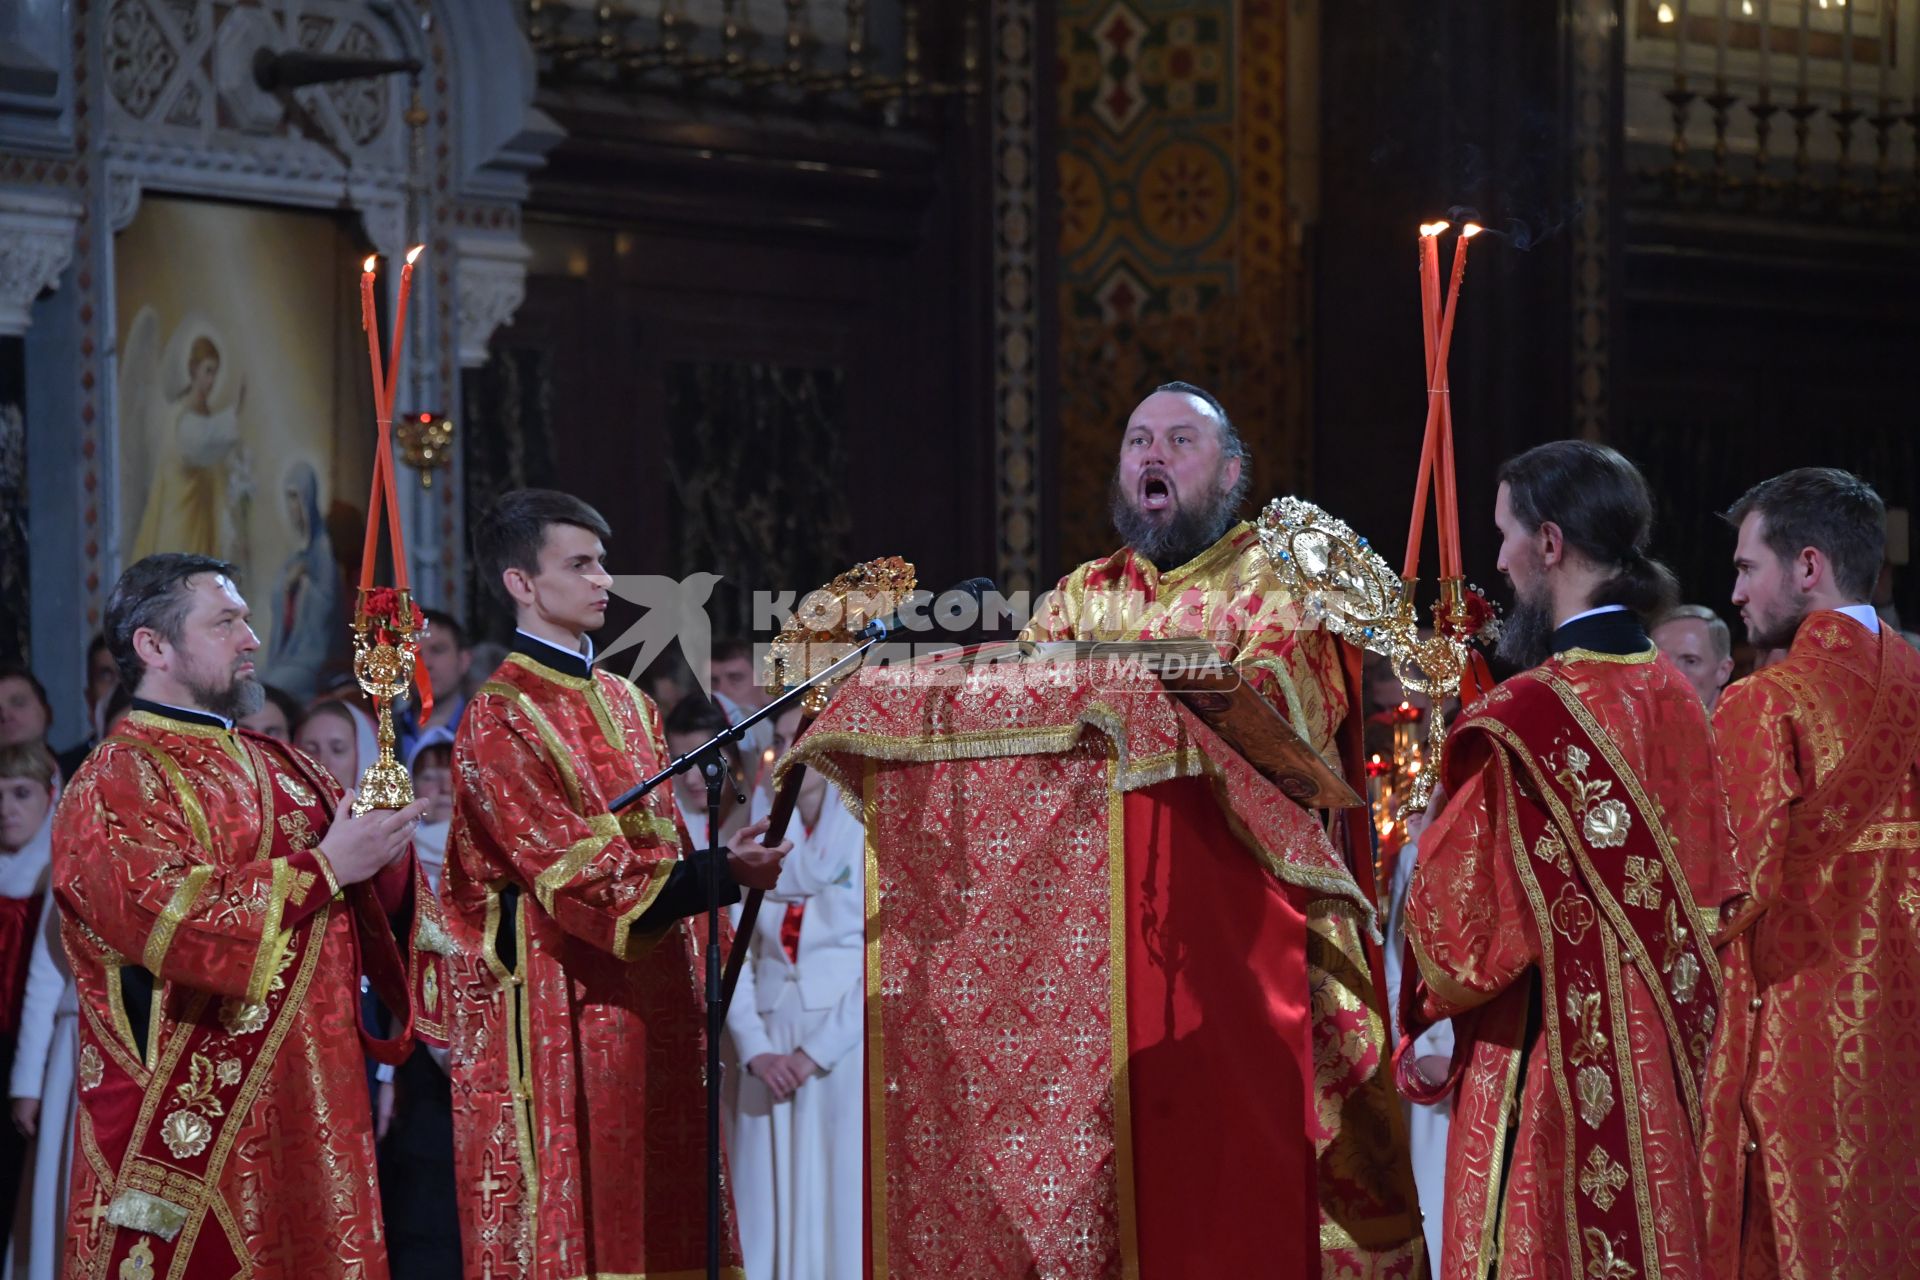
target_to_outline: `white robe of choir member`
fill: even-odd
[[[59,911],[50,893],[41,914],[30,963],[10,1084],[11,1098],[37,1098],[40,1102],[35,1138],[22,1179],[12,1238],[3,1273],[6,1280],[54,1280],[59,1275],[67,1211],[74,1125],[78,1001],[76,988],[59,935]]]
[[[1446,1156],[1451,1109],[1450,1100],[1427,1106],[1402,1102],[1407,1114],[1411,1158],[1429,1258],[1436,1271],[1441,1254],[1445,1208]],[[1398,1000],[1405,952],[1404,907],[1417,857],[1417,836],[1404,846],[1395,862],[1390,894],[1385,953],[1387,991],[1392,992],[1391,1009],[1395,1043],[1398,1038]],[[1418,1057],[1452,1058],[1455,1038],[1451,1020],[1441,1020],[1417,1037],[1411,1051]],[[1413,829],[1419,831],[1425,822],[1417,822]]]
[[[726,1023],[737,1063],[728,1116],[728,1155],[747,1280],[837,1280],[862,1274],[863,1186],[865,839],[860,821],[847,811],[838,789],[828,786],[812,831],[803,830],[798,813],[787,832],[795,846],[784,863],[777,890],[766,896]],[[777,1101],[769,1087],[745,1068],[761,1054],[790,1054],[801,1048],[819,1067],[790,1097]],[[804,902],[796,959],[791,961],[781,943],[781,925],[793,901]],[[764,792],[755,795],[753,819],[763,816],[771,804]]]

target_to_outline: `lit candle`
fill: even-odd
[[[384,383],[374,293],[377,255],[369,255],[364,262],[360,283],[364,329],[367,335],[372,383],[377,419],[381,416],[381,401]],[[363,592],[373,588],[374,567],[377,550],[378,506],[383,490],[381,452],[377,450],[374,464],[366,533],[363,548],[360,588]]]
[[[1719,0],[1717,39],[1715,63],[1716,93],[1722,88],[1725,82],[1731,23],[1729,8],[1731,0]]]
[[[1449,227],[1446,221],[1420,225],[1419,264],[1422,322],[1428,407],[1404,568],[1402,577],[1410,579],[1417,576],[1430,482],[1437,446],[1437,424],[1432,407],[1438,398],[1435,377],[1435,360],[1440,303],[1437,236]]]
[[[393,413],[399,373],[402,363],[402,352],[408,316],[408,307],[412,277],[415,263],[424,250],[425,245],[416,245],[407,253],[402,270],[395,316],[395,326],[390,366],[387,375],[384,409],[381,416],[391,422]]]
[[[1440,453],[1437,466],[1436,500],[1440,532],[1442,537],[1441,577],[1458,577],[1462,572],[1451,424],[1448,362],[1461,285],[1463,280],[1469,241],[1483,230],[1477,224],[1466,223],[1456,245],[1448,297],[1441,325],[1435,360],[1441,417]]]
[[[1810,21],[1812,6],[1811,0],[1801,0],[1801,16],[1799,32],[1798,71],[1798,93],[1799,101],[1804,104],[1808,99],[1810,84]]]

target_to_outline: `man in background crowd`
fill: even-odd
[[[1652,628],[1651,637],[1659,649],[1676,665],[1699,696],[1710,716],[1734,669],[1731,632],[1726,622],[1710,608],[1695,604],[1681,604],[1668,611]]]

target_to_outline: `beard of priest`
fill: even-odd
[[[1159,387],[1133,410],[1122,437],[1111,493],[1113,523],[1126,545],[1107,557],[1080,565],[1058,583],[1022,635],[1036,641],[1207,638],[1226,647],[1244,680],[1270,702],[1324,758],[1338,759],[1337,738],[1351,699],[1340,643],[1321,628],[1307,626],[1298,602],[1274,572],[1251,523],[1235,519],[1247,491],[1247,451],[1220,402],[1199,387],[1178,381]],[[1272,988],[1266,1010],[1236,1009],[1231,1018],[1249,1029],[1290,1001],[1307,1000],[1313,1064],[1306,1107],[1313,1150],[1303,1154],[1311,1185],[1301,1188],[1318,1216],[1320,1265],[1326,1275],[1411,1276],[1418,1265],[1420,1235],[1401,1105],[1392,1088],[1377,965],[1351,911],[1326,894],[1295,894],[1295,885],[1262,885],[1286,901],[1277,909],[1303,919],[1305,992]],[[1187,1114],[1155,1092],[1144,1074],[1157,1049],[1135,1047],[1134,1116]],[[1141,1221],[1154,1217],[1153,1196],[1178,1204],[1178,1189],[1141,1183]],[[1177,930],[1163,921],[1148,928],[1156,947],[1178,950]],[[1143,1034],[1160,1034],[1159,1012],[1129,1013]],[[1159,902],[1130,904],[1144,921],[1173,907]],[[1150,1150],[1153,1137],[1136,1118],[1136,1149]],[[1260,1107],[1222,1086],[1223,1105]],[[1194,983],[1191,975],[1168,973],[1169,991]],[[1215,1079],[1233,1079],[1234,1071],[1219,1064]]]
[[[206,557],[159,553],[130,566],[109,596],[105,631],[134,709],[81,766],[55,819],[52,875],[79,1003],[77,1148],[65,1249],[72,1274],[209,1277],[245,1272],[381,1280],[388,1275],[364,1056],[396,1064],[410,1053],[412,1033],[441,1044],[436,1016],[445,933],[410,841],[424,804],[351,816],[334,779],[298,750],[233,724],[262,702],[252,663],[259,646],[229,565]],[[374,1038],[360,1018],[363,975],[402,1029],[392,1040]]]
[[[1703,1277],[1703,1088],[1715,1023],[1723,1010],[1721,971],[1709,942],[1733,887],[1725,805],[1704,710],[1690,684],[1648,639],[1642,620],[1672,601],[1672,575],[1647,556],[1653,510],[1644,478],[1614,450],[1566,440],[1525,452],[1503,466],[1494,513],[1516,602],[1502,644],[1507,658],[1532,665],[1468,709],[1446,743],[1444,800],[1423,835],[1404,918],[1418,970],[1408,967],[1402,999],[1401,1086],[1416,1102],[1452,1101],[1441,1280],[1562,1276]],[[1457,1045],[1443,1080],[1406,1048],[1429,1024],[1451,1016]]]
[[[1920,1065],[1909,993],[1920,987],[1920,656],[1867,603],[1885,558],[1885,507],[1873,489],[1845,471],[1808,467],[1757,484],[1727,514],[1737,531],[1733,596],[1756,648],[1789,647],[1784,659],[1727,688],[1713,716],[1720,769],[1727,786],[1743,896],[1724,931],[1728,998],[1708,1093],[1709,1262],[1725,1277],[1912,1275],[1920,1266],[1912,1193],[1920,1160]]]
[[[460,1186],[464,1270],[472,1278],[698,1274],[705,1260],[704,1014],[700,979],[704,941],[689,918],[704,913],[714,882],[723,905],[738,901],[743,887],[772,889],[790,841],[763,849],[764,820],[738,830],[716,857],[692,849],[668,785],[616,815],[609,801],[668,762],[662,722],[655,704],[627,680],[592,665],[591,634],[603,625],[609,599],[604,517],[577,498],[545,489],[504,494],[479,520],[474,537],[478,571],[517,618],[512,650],[462,714],[454,749],[455,804],[443,877],[448,923],[457,943],[451,1037],[455,1155]],[[739,1252],[728,1201],[721,1230],[724,1274],[738,1276]]]

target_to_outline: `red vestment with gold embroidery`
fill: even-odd
[[[78,1108],[66,1275],[106,1280],[146,1276],[215,1280],[245,1274],[379,1279],[388,1275],[364,1054],[398,1062],[412,1047],[408,1032],[377,1042],[360,1028],[360,979],[364,972],[401,1024],[434,1039],[446,937],[434,899],[411,853],[366,884],[339,893],[318,844],[339,801],[339,788],[315,762],[272,738],[135,711],[86,761],[61,801],[53,833],[53,881],[79,997]],[[150,1013],[137,1028],[130,1017],[150,993]]]
[[[1787,658],[1728,688],[1715,713],[1715,730],[1747,900],[1730,926],[1728,1023],[1710,1081],[1708,1162],[1712,1262],[1718,1276],[1865,1277],[1920,1275],[1920,655],[1887,627],[1876,634],[1838,612],[1820,612],[1802,622]]]
[[[1261,950],[1260,997],[1274,1014],[1296,998],[1299,983],[1311,993],[1306,1018],[1314,1074],[1309,1084],[1309,1222],[1318,1219],[1319,1267],[1328,1279],[1413,1275],[1423,1249],[1401,1105],[1392,1088],[1378,958],[1348,901],[1332,893],[1287,884],[1270,896],[1271,921],[1237,921],[1269,945],[1284,935],[1289,945]],[[1128,547],[1078,567],[1061,581],[1023,635],[1032,641],[1207,638],[1229,646],[1235,666],[1324,758],[1338,760],[1337,739],[1350,705],[1340,642],[1321,628],[1307,625],[1301,604],[1275,574],[1252,524],[1241,522],[1195,559],[1164,571]],[[1197,1194],[1203,1183],[1190,1178],[1141,1187],[1143,1266],[1153,1238],[1144,1229],[1155,1214],[1177,1221],[1208,1211],[1206,1206],[1185,1203],[1180,1191]],[[1129,881],[1129,918],[1157,917],[1147,881]],[[1211,1097],[1224,1114],[1244,1114],[1263,1103],[1218,1086]],[[1245,903],[1253,892],[1233,879],[1245,869],[1232,862],[1213,889]],[[1135,1111],[1137,1140],[1148,1149],[1178,1145],[1145,1130],[1153,1111]],[[1250,1054],[1272,1052],[1255,1034],[1279,1034],[1249,1015],[1244,1025]],[[1351,869],[1357,897],[1372,898],[1371,866]],[[1137,998],[1156,968],[1136,962],[1129,979]],[[1191,942],[1196,954],[1239,941],[1230,934]],[[1236,913],[1220,910],[1208,928],[1228,928]],[[1150,1074],[1167,1051],[1143,1055]],[[1142,1177],[1155,1177],[1156,1162],[1141,1160]],[[1316,855],[1325,844],[1323,831],[1313,832]],[[1191,870],[1185,894],[1199,893]],[[1182,920],[1208,920],[1199,910]],[[1365,779],[1349,779],[1364,793]]]
[[[1724,803],[1703,708],[1684,678],[1650,648],[1625,657],[1572,650],[1506,682],[1470,709],[1449,740],[1445,764],[1449,800],[1422,836],[1405,915],[1419,971],[1408,974],[1407,1037],[1434,1020],[1452,1016],[1456,1029],[1442,1280],[1702,1276],[1701,1087],[1720,1005],[1720,971],[1708,944],[1731,885]]]
[[[685,919],[649,934],[634,928],[682,854],[684,837],[667,785],[616,817],[608,802],[667,761],[660,720],[653,703],[626,680],[603,670],[578,679],[519,653],[510,655],[465,710],[455,744],[456,807],[443,886],[448,921],[460,948],[453,968],[453,1105],[465,1272],[475,1279],[692,1275],[705,1268],[702,921]],[[723,1227],[727,1274],[740,1274],[731,1220]]]

